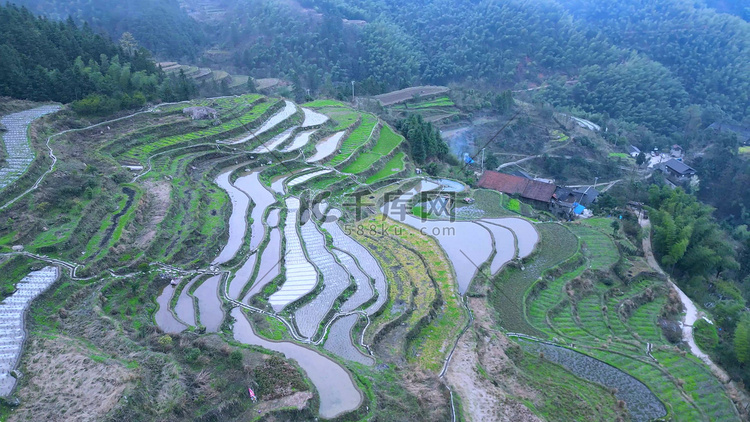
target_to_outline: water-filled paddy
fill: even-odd
[[[332,154],[336,151],[341,140],[346,133],[346,131],[342,131],[335,134],[320,142],[316,146],[316,150],[314,155],[307,160],[308,163],[319,161],[326,158]]]
[[[265,229],[263,223],[263,216],[267,208],[276,201],[274,195],[262,185],[259,179],[259,172],[256,171],[238,178],[235,182],[235,186],[245,193],[252,199],[254,206],[251,215],[253,222],[251,228],[250,250],[253,251],[257,249],[265,236]],[[234,217],[234,209],[232,215]]]
[[[155,322],[160,329],[166,333],[178,333],[186,329],[187,326],[178,321],[171,312],[169,308],[171,299],[174,293],[175,287],[170,284],[164,287],[162,291],[156,300],[159,307],[154,316]]]
[[[207,332],[218,332],[224,317],[221,304],[221,300],[219,296],[219,286],[221,279],[221,275],[216,275],[206,280],[195,290],[194,295],[197,299],[200,313],[200,323],[205,327]]]
[[[234,308],[231,313],[235,321],[233,332],[235,340],[246,344],[258,346],[282,353],[287,359],[294,359],[305,372],[319,393],[320,399],[319,414],[325,418],[332,418],[341,414],[355,410],[362,403],[362,397],[348,372],[332,360],[312,350],[290,342],[274,342],[263,339],[256,335],[247,319],[238,308]]]
[[[261,255],[259,269],[255,280],[251,288],[243,301],[248,302],[250,298],[259,292],[270,282],[279,275],[281,270],[280,265],[281,255],[281,234],[279,228],[274,228],[269,235],[269,241]]]
[[[235,166],[221,172],[214,181],[217,185],[227,192],[230,198],[232,205],[232,212],[228,223],[229,237],[226,244],[223,248],[218,256],[213,260],[212,264],[222,264],[233,258],[241,246],[247,229],[246,217],[249,206],[249,200],[248,195],[230,183],[229,179],[232,172],[240,166]]]

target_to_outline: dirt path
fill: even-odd
[[[735,403],[741,414],[748,415],[743,411],[750,403],[750,398],[745,390],[738,387],[735,383],[723,369],[712,361],[710,357],[699,349],[695,341],[693,333],[693,326],[696,321],[704,317],[704,313],[697,308],[693,302],[671,279],[663,270],[660,266],[653,253],[651,246],[650,221],[639,217],[639,223],[642,228],[646,229],[646,234],[642,242],[644,254],[650,266],[656,271],[667,276],[668,284],[678,293],[685,310],[685,314],[682,321],[682,329],[683,339],[689,346],[691,353],[703,361],[709,368],[712,373],[725,385],[730,397]]]
[[[475,317],[471,327],[460,337],[445,375],[446,380],[456,394],[460,397],[465,418],[472,421],[526,421],[532,422],[542,421],[522,402],[526,400],[533,401],[536,397],[535,392],[523,386],[514,377],[500,374],[512,373],[512,364],[505,353],[509,340],[501,333],[491,329],[491,318],[481,298],[470,299],[470,305]],[[480,367],[497,379],[503,379],[503,384],[497,384],[479,371]],[[480,330],[485,334],[481,334],[476,329]]]

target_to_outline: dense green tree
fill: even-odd
[[[58,22],[36,17],[27,10],[13,6],[0,6],[0,51],[2,55],[0,62],[0,95],[40,101],[74,102],[74,110],[82,113],[103,115],[125,108],[142,107],[146,101],[159,98],[160,85],[175,83],[157,69],[148,51],[137,47],[133,38],[125,36],[119,46],[103,36],[96,34],[87,26],[79,28],[70,20]],[[195,94],[193,83],[183,76],[177,83],[180,88],[178,96],[184,100]]]

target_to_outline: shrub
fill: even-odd
[[[707,352],[712,351],[717,347],[719,340],[717,330],[715,326],[700,318],[693,326],[693,332],[696,343],[700,349]]]

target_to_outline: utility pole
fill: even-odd
[[[482,174],[484,173],[485,169],[484,165],[485,157],[485,148],[483,148],[482,151]]]
[[[355,98],[355,82],[356,81],[352,80],[352,102],[354,102]]]

